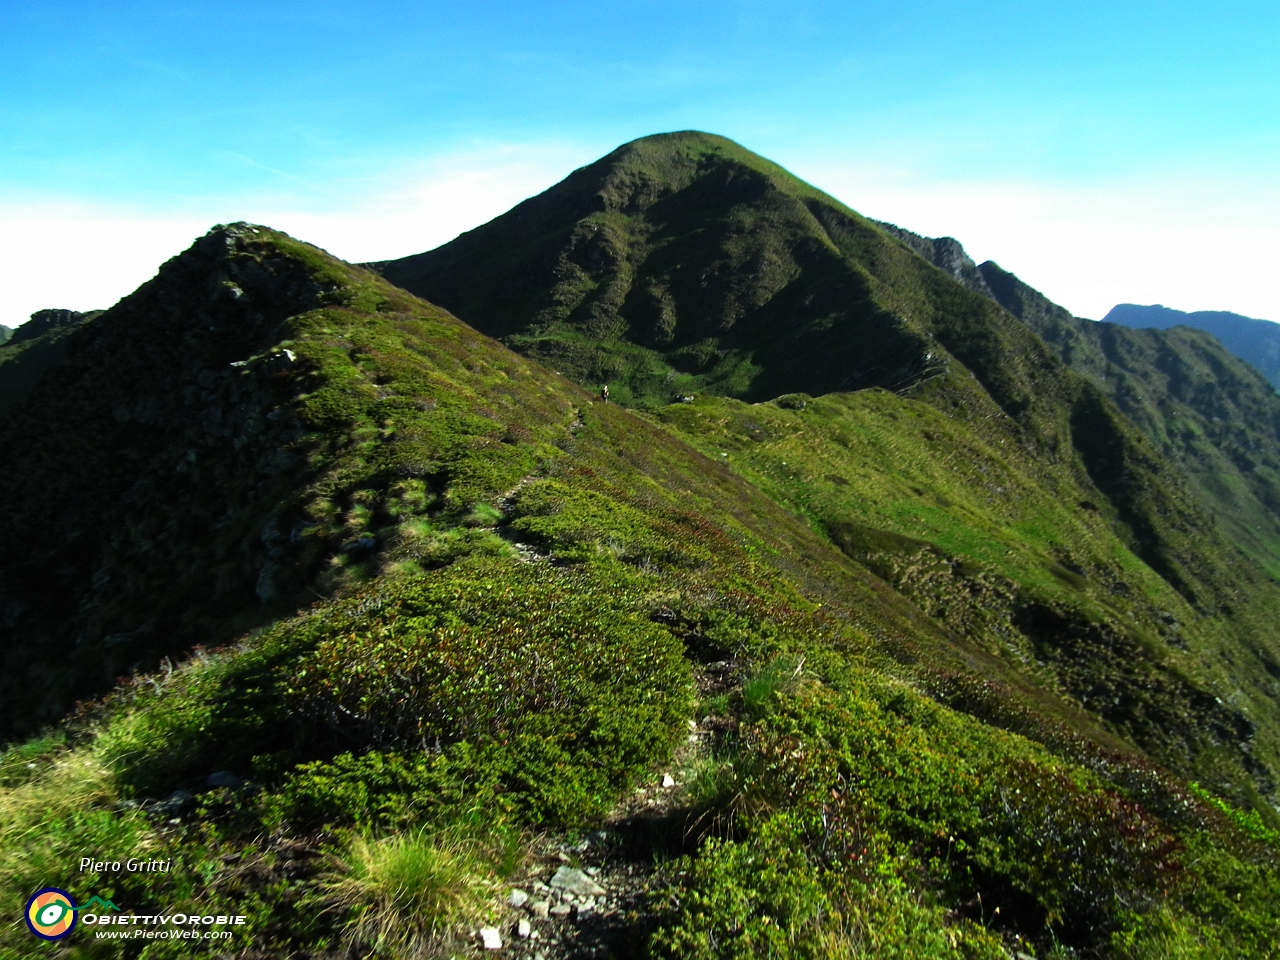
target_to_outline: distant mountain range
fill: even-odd
[[[1256,367],[1275,388],[1280,389],[1280,324],[1224,311],[1207,311],[1185,312],[1158,305],[1143,306],[1125,303],[1113,307],[1103,320],[1133,328],[1168,329],[1177,326],[1185,326],[1205,331],[1217,337],[1232,353]]]

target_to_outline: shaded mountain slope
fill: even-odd
[[[1117,304],[1102,320],[1137,329],[1152,328],[1164,330],[1179,326],[1185,326],[1211,333],[1232,353],[1261,372],[1272,386],[1280,389],[1280,325],[1270,321],[1251,318],[1225,311],[1204,311],[1186,312],[1156,305]]]
[[[137,914],[171,914],[177,904],[245,917],[236,946],[250,956],[439,952],[477,956],[476,926],[532,922],[548,955],[827,958],[882,944],[908,957],[1003,960],[1019,949],[1060,956],[1266,955],[1276,944],[1280,835],[1263,819],[1151,763],[1131,742],[1156,723],[1193,755],[1168,760],[1240,800],[1254,775],[1230,748],[1186,739],[1187,724],[1220,739],[1236,708],[1161,697],[1180,683],[1210,693],[1220,678],[1187,662],[1160,610],[1184,617],[1189,651],[1212,629],[1112,533],[1106,503],[1074,508],[1088,476],[1026,469],[1035,442],[958,372],[930,379],[921,401],[879,390],[758,405],[708,397],[642,417],[583,390],[376,277],[264,227],[216,228],[140,290],[71,338],[68,361],[47,374],[3,429],[19,477],[5,479],[5,703],[49,706],[133,666],[145,671],[80,709],[61,731],[0,753],[0,887],[13,902],[44,883],[75,887],[79,855],[116,846],[174,860],[174,871],[121,874],[106,894]],[[1116,682],[1127,721],[1057,669],[1052,651],[999,632],[996,615],[1032,604],[1097,620],[1070,641],[1133,669]],[[457,904],[382,898],[361,879],[410,863],[448,877]],[[630,878],[572,906],[550,883],[570,849]],[[560,902],[555,911],[513,913],[510,884]],[[91,941],[96,956],[135,956],[137,941]],[[0,950],[30,950],[25,929],[4,926]],[[159,656],[233,640],[172,664]],[[1130,613],[1149,635],[1117,630]]]
[[[39,311],[7,338],[0,337],[0,409],[10,406],[26,396],[45,371],[61,363],[65,356],[67,338],[82,324],[100,315],[102,311],[77,312],[68,310],[51,309]]]
[[[477,484],[488,490],[484,454],[470,460],[467,477],[452,476],[449,458],[501,429],[497,414],[450,377],[485,340],[441,313],[413,302],[424,337],[445,331],[431,340],[439,368],[413,398],[428,421],[421,436],[400,435],[369,462],[362,454],[405,400],[396,400],[360,372],[379,344],[361,339],[359,322],[350,332],[330,333],[317,309],[399,310],[410,299],[390,287],[366,291],[351,279],[363,273],[295,242],[252,228],[228,228],[211,234],[163,268],[157,278],[70,338],[67,358],[5,422],[1,444],[9,451],[0,491],[6,504],[0,562],[3,589],[6,723],[38,723],[65,710],[73,693],[100,688],[131,668],[200,643],[219,642],[329,590],[371,551],[366,528],[387,502],[447,503],[465,513]],[[552,400],[540,384],[507,401],[535,431],[543,420],[567,421],[567,400]],[[500,475],[514,484],[528,463],[518,456]],[[431,442],[438,424],[448,424],[446,442]],[[515,448],[498,444],[489,458]]]

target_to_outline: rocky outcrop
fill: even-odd
[[[83,312],[66,309],[52,308],[38,311],[32,314],[29,320],[10,333],[7,343],[11,345],[28,342],[58,329],[73,328],[100,315],[104,311],[98,310]]]
[[[887,222],[875,221],[879,226],[904,243],[920,256],[973,291],[995,299],[975,261],[970,257],[959,242],[952,237],[927,238]]]
[[[4,335],[0,337],[0,409],[18,402],[26,396],[45,373],[65,361],[67,341],[82,325],[98,317],[103,311],[80,312],[62,309],[48,309],[35,312],[29,321],[16,329],[0,328]]]

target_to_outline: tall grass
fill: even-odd
[[[448,956],[467,925],[482,918],[497,886],[483,849],[476,842],[456,836],[416,831],[382,838],[354,837],[335,859],[335,868],[322,886],[322,900],[327,908],[348,914],[347,935],[353,946],[361,944],[404,960]]]

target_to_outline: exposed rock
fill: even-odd
[[[528,894],[524,891],[520,889],[514,889],[510,891],[508,901],[510,906],[517,909],[523,906],[528,900]]]
[[[583,897],[602,895],[607,891],[582,871],[578,869],[562,865],[550,881],[551,887],[560,891]]]
[[[479,929],[479,934],[484,950],[499,950],[503,947],[500,932],[497,928],[491,927],[484,927]]]
[[[74,327],[101,314],[100,310],[82,312],[65,309],[44,309],[31,314],[30,319],[13,331],[7,342],[15,344],[35,339],[56,328],[63,327]]]
[[[218,771],[209,775],[206,779],[206,786],[213,788],[224,788],[235,789],[243,786],[244,782],[241,778],[228,771]]]

